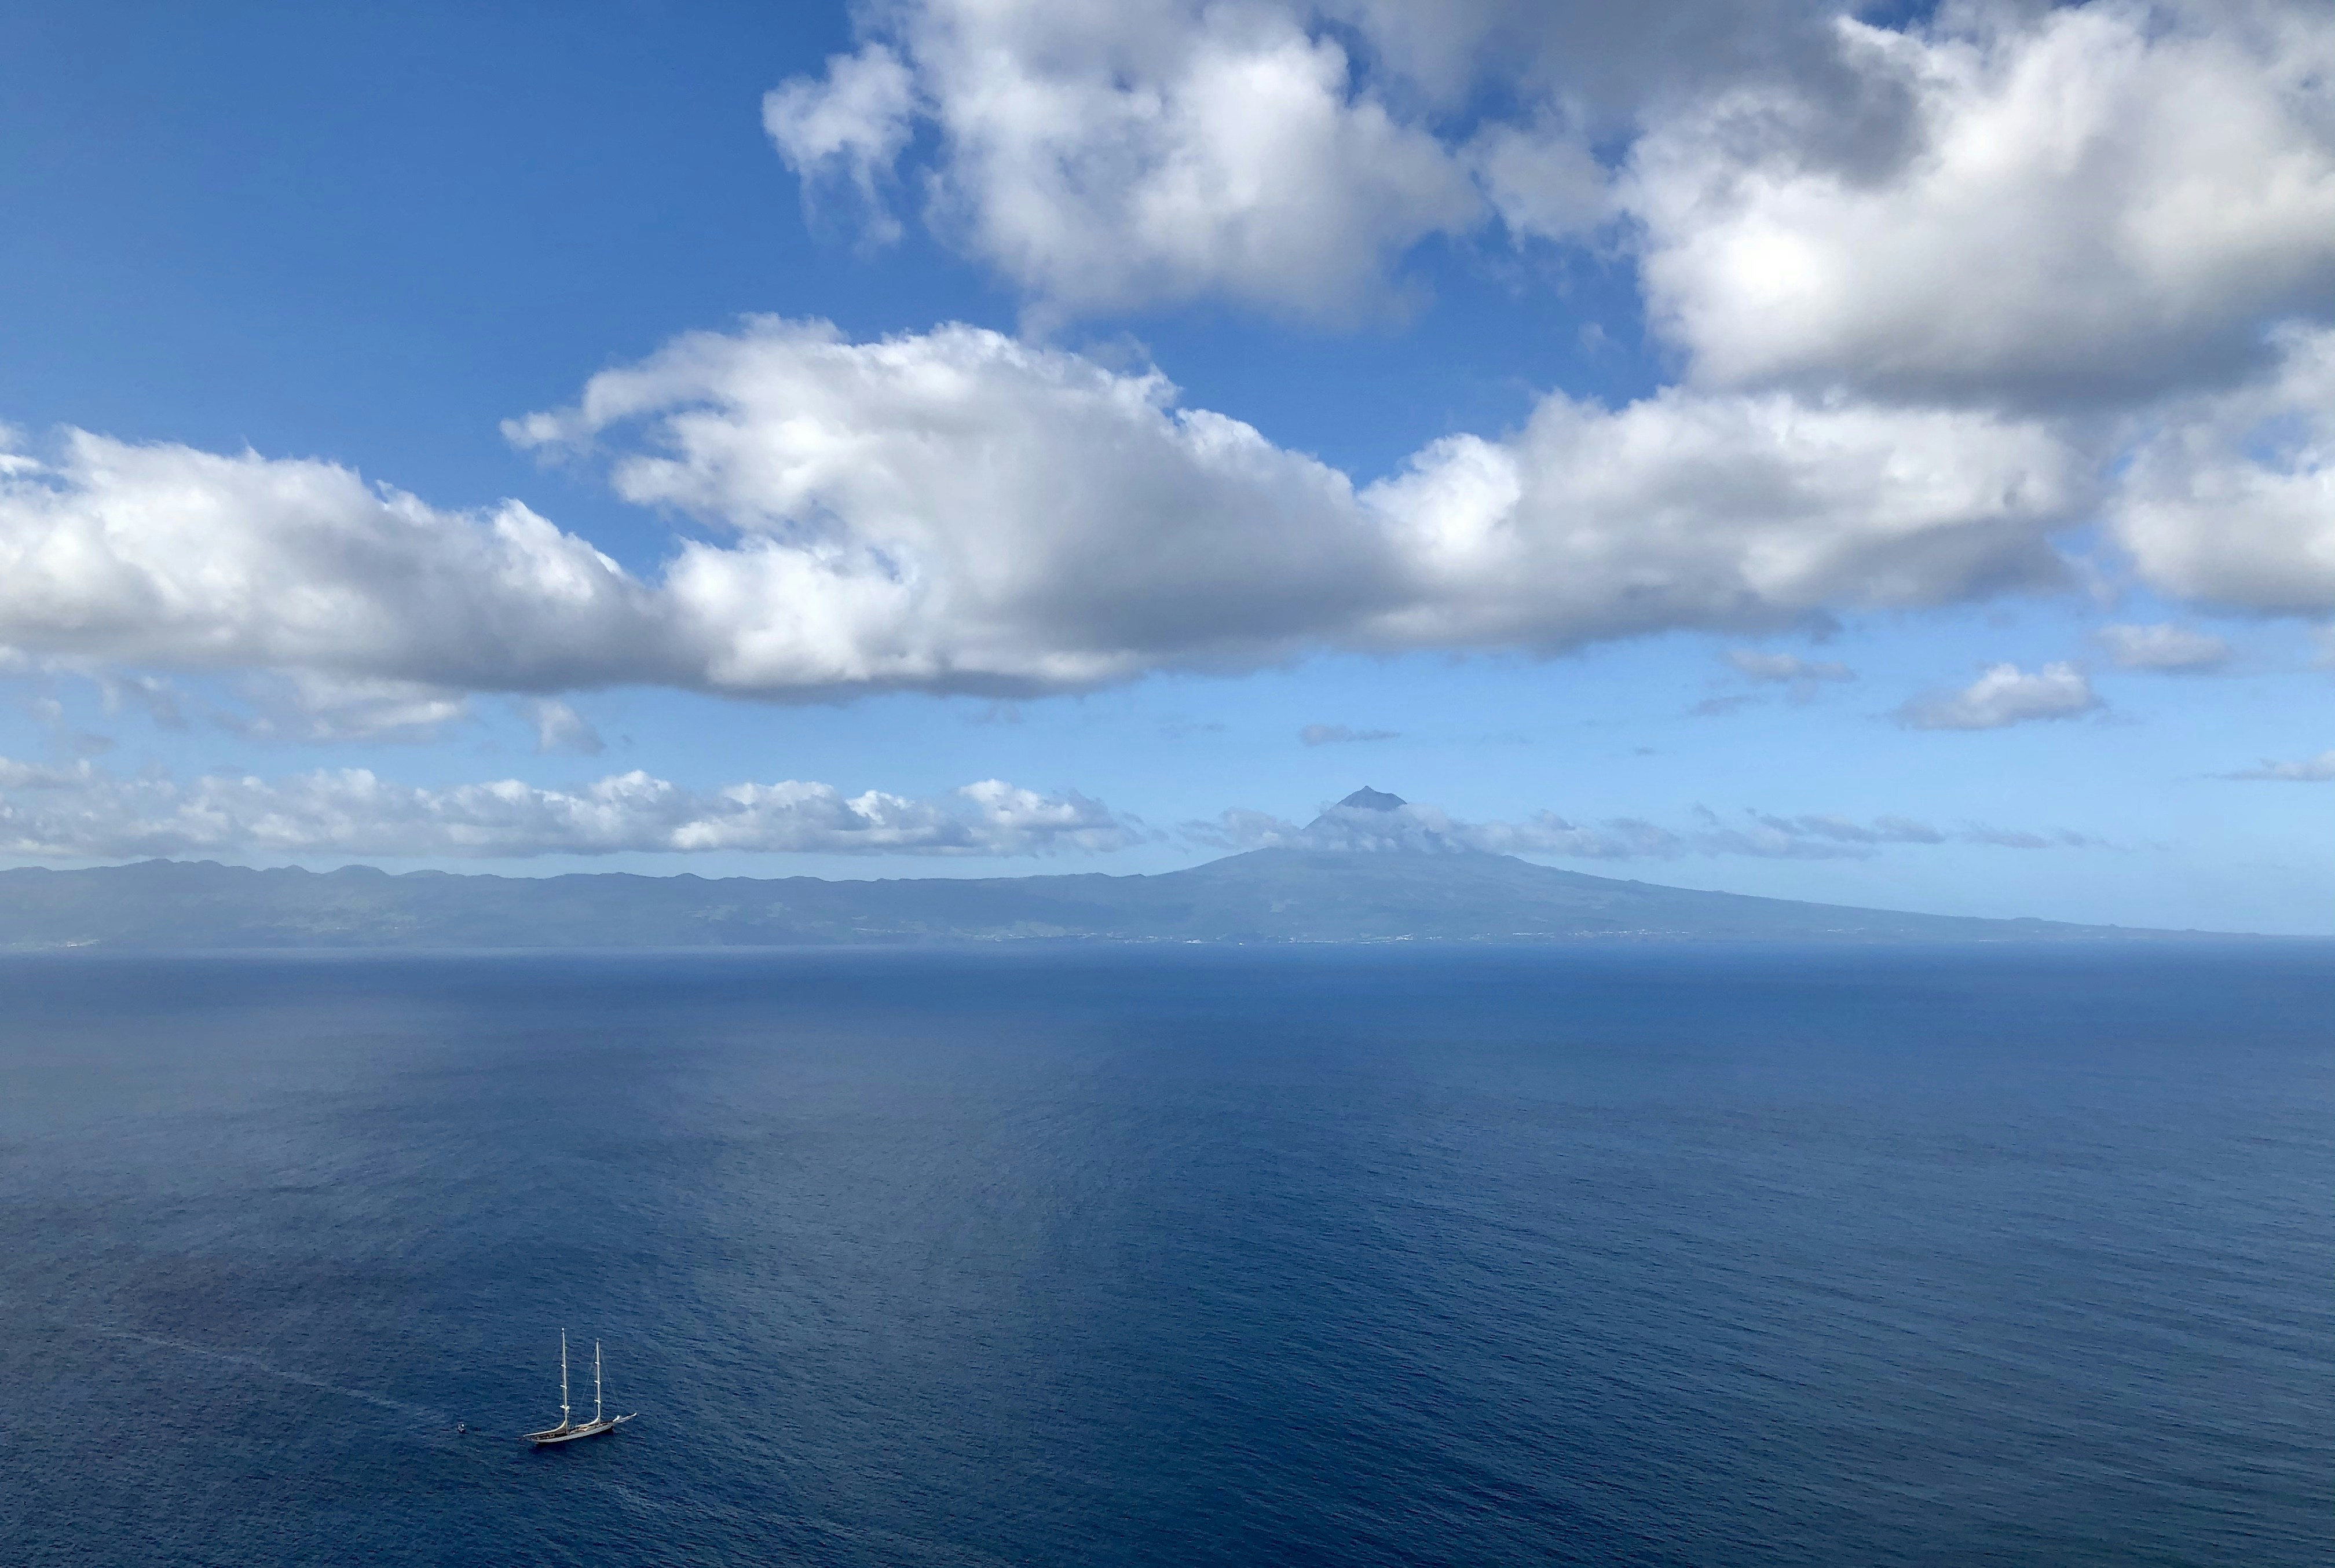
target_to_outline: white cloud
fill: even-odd
[[[1289,7],[1177,0],[1127,0],[1110,6],[1001,5],[976,0],[924,0],[872,13],[887,36],[832,63],[824,80],[790,80],[771,95],[765,115],[783,156],[814,179],[839,165],[865,189],[906,141],[908,104],[931,119],[940,140],[929,188],[935,223],[1059,315],[1129,308],[1214,292],[1291,315],[1343,315],[1378,296],[1388,259],[1427,234],[1473,225],[1481,203],[1459,162],[1426,131],[1402,122],[1354,79],[1346,50]]]
[[[2219,637],[2172,624],[2114,624],[2101,627],[2095,636],[2117,664],[2121,668],[2165,672],[2204,672],[2225,666],[2233,654],[2230,644]]]
[[[807,206],[819,189],[842,182],[855,190],[874,238],[883,242],[898,237],[898,224],[883,204],[879,189],[912,137],[915,94],[911,73],[892,50],[873,43],[854,54],[831,57],[823,81],[799,79],[766,94],[762,108],[764,128],[790,166],[803,179]]]
[[[1074,791],[1049,798],[993,779],[967,786],[939,800],[916,800],[876,791],[848,799],[831,786],[815,783],[740,784],[711,791],[690,791],[636,769],[567,791],[509,779],[433,789],[392,783],[363,769],[323,770],[279,779],[213,775],[183,785],[165,779],[118,779],[90,767],[44,769],[0,758],[0,853],[50,857],[119,858],[198,854],[507,857],[644,851],[1016,856],[1117,849],[1137,840],[1142,831]]]
[[[2226,776],[2237,779],[2306,782],[2335,781],[2335,749],[2309,759],[2282,761],[2264,759],[2256,768],[2238,771]]]
[[[2084,673],[2069,663],[2053,663],[2030,673],[2009,663],[1990,666],[1971,685],[1956,692],[1933,694],[1909,702],[1898,711],[1901,721],[1914,729],[1970,731],[2000,728],[2033,721],[2070,719],[2093,711],[2101,705]]]
[[[1013,694],[1094,685],[1165,663],[1246,665],[1334,635],[1401,592],[1393,550],[1365,521],[1345,476],[1218,414],[1174,408],[1172,387],[1155,373],[1118,374],[1080,357],[962,325],[868,344],[848,344],[827,325],[764,319],[734,334],[691,334],[644,363],[595,376],[576,408],[515,424],[517,439],[543,446],[586,445],[632,426],[640,439],[616,449],[612,482],[628,500],[686,511],[739,532],[736,548],[685,545],[667,571],[664,592],[713,685],[730,690],[828,693],[896,686]]]
[[[652,596],[604,556],[514,501],[485,515],[440,511],[401,491],[368,486],[348,469],[319,461],[211,454],[176,445],[135,445],[77,431],[66,432],[48,462],[22,454],[0,481],[0,644],[23,651],[132,666],[302,671],[317,678],[459,689],[484,684],[522,690],[675,675]]]
[[[1798,685],[1814,682],[1840,682],[1855,681],[1855,673],[1843,663],[1832,661],[1809,661],[1789,653],[1768,653],[1749,649],[1732,649],[1726,652],[1725,660],[1739,673],[1752,681]]]
[[[1358,497],[1345,476],[1217,414],[1176,408],[1171,385],[965,326],[855,345],[819,325],[762,320],[734,334],[693,334],[643,364],[596,376],[576,408],[516,423],[518,440],[581,449],[627,425],[641,432],[614,458],[613,482],[628,499],[684,509],[744,534],[740,548],[685,547],[666,586],[700,634],[719,627],[714,682],[737,689],[1064,689],[1166,665],[1235,667],[1325,645],[1381,649],[1513,647],[1549,650],[1681,626],[1772,628],[1833,606],[1924,605],[2057,580],[2046,535],[2088,499],[2088,480],[2069,450],[2039,426],[1969,412],[1882,410],[1671,390],[1617,411],[1552,394],[1512,441],[1450,437]]]
[[[2123,402],[2233,374],[2259,360],[2265,324],[2335,309],[2335,19],[2315,3],[2101,0],[2079,5],[1956,3],[1902,29],[1866,24],[1818,0],[1701,0],[1638,8],[1551,0],[1458,0],[1431,7],[1379,0],[1137,0],[1109,6],[901,0],[864,13],[864,47],[771,92],[765,117],[779,150],[814,189],[847,184],[872,200],[925,123],[927,218],[1021,288],[1042,321],[1217,296],[1276,312],[1336,318],[1386,295],[1408,250],[1430,235],[1471,233],[1496,216],[1519,238],[1615,235],[1635,250],[1652,315],[1709,384],[1853,385],[1915,399]],[[1619,177],[1593,151],[1621,147]]]
[[[828,784],[791,781],[691,790],[636,769],[565,789],[508,779],[432,789],[392,782],[363,769],[320,770],[277,779],[217,773],[182,783],[162,776],[117,777],[85,760],[64,767],[0,759],[0,854],[60,859],[204,855],[482,858],[709,852],[1011,857],[1109,853],[1162,836],[1073,789],[1047,796],[993,779],[926,800],[872,790],[850,798]],[[1274,847],[1369,853],[1468,851],[1595,859],[1671,858],[1691,855],[1797,858],[1865,857],[1890,846],[1964,843],[2019,847],[2085,847],[2098,841],[2069,832],[2042,834],[1974,826],[1947,831],[1896,816],[1861,821],[1833,816],[1699,812],[1693,824],[1675,829],[1635,818],[1578,825],[1546,810],[1516,822],[1464,823],[1429,805],[1386,808],[1332,805],[1303,828],[1255,810],[1234,809],[1182,829],[1186,842],[1232,850]],[[2331,778],[2333,752],[2311,772],[2275,771],[2241,777]]]
[[[824,324],[758,319],[732,334],[690,334],[644,363],[595,376],[576,408],[512,422],[513,439],[555,452],[607,451],[621,496],[718,524],[724,538],[686,538],[649,582],[514,501],[488,513],[446,512],[332,464],[130,444],[69,431],[52,460],[0,478],[0,648],[131,669],[284,671],[300,721],[262,714],[276,733],[379,734],[452,721],[469,691],[539,694],[635,682],[799,701],[904,688],[1007,696],[1089,688],[1160,668],[1245,669],[1323,648],[1553,651],[1675,628],[1768,631],[1836,609],[1935,604],[2057,581],[2048,535],[2088,505],[2091,481],[2076,455],[2040,425],[1971,411],[1904,410],[1671,389],[1617,410],[1552,393],[1513,439],[1447,438],[1359,495],[1345,475],[1217,413],[1178,407],[1168,382],[964,325],[855,344]]]
[[[2109,514],[2113,532],[2148,584],[2167,594],[2230,608],[2263,613],[2319,614],[2335,610],[2335,331],[2294,329],[2275,334],[2282,359],[2277,373],[2254,385],[2174,405],[2138,446]]]
[[[1621,200],[1644,228],[1642,281],[1655,324],[1687,349],[1701,382],[1851,384],[1917,398],[2123,401],[2231,374],[2260,359],[2262,326],[2294,313],[2322,315],[2335,305],[2335,16],[2322,5],[2096,3],[2030,13],[1999,5],[1951,6],[1930,27],[1900,32],[1841,19],[1841,63],[1858,90],[1826,97],[1801,81],[1749,81],[1655,121],[1633,150]],[[1841,116],[1894,102],[1905,145],[1883,169],[1860,168],[1837,155]]]
[[[1408,602],[1373,618],[1371,631],[1392,646],[1565,646],[1672,628],[1772,630],[1832,608],[1925,605],[2057,584],[2062,571],[2045,537],[2088,503],[2090,479],[2073,452],[2040,426],[1979,413],[1806,402],[1783,394],[1704,394],[1673,387],[1615,411],[1551,393],[1511,440],[1455,436],[1429,446],[1400,476],[1371,488],[1364,499],[1388,519],[1412,585]]]

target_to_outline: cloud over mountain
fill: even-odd
[[[1255,810],[1230,808],[1213,820],[1185,824],[1185,837],[1206,847],[1237,851],[1268,848],[1361,854],[1489,854],[1605,860],[1678,858],[1691,856],[1797,860],[1864,859],[1890,846],[1964,844],[2020,848],[2096,847],[2099,840],[2065,829],[2047,834],[1972,824],[1948,830],[1895,815],[1862,821],[1828,814],[1782,815],[1749,809],[1729,817],[1699,808],[1691,825],[1674,828],[1633,817],[1581,825],[1545,810],[1520,821],[1463,822],[1437,808],[1366,787],[1329,806],[1303,828]]]

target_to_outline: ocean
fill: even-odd
[[[644,954],[0,958],[0,1560],[24,1564],[2166,1564],[2325,1565],[2335,1541],[2335,947],[2299,944],[1953,949],[1098,949]],[[556,1421],[561,1331],[586,1411],[596,1342],[618,1433],[537,1453],[518,1435]]]

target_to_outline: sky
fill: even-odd
[[[172,5],[24,0],[0,24],[0,863],[77,866],[161,856],[263,866],[873,876],[1154,872],[1305,837],[1322,806],[1368,784],[1458,843],[1642,881],[1918,910],[2268,932],[2335,932],[2335,9],[2272,0],[2082,4],[1325,0],[887,0],[867,4]]]

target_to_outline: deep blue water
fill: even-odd
[[[0,1559],[30,1563],[960,1563],[2326,1564],[2335,1515],[2335,949],[2299,947],[2116,952],[1419,951],[0,960]],[[613,1402],[642,1415],[615,1437],[535,1454],[515,1435],[555,1419],[557,1332],[606,1342]]]

